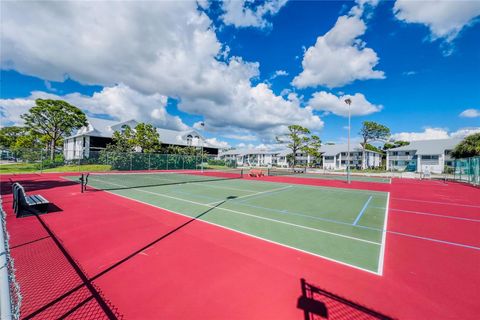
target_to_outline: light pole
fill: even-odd
[[[202,135],[200,141],[201,139],[201,170],[202,174],[204,172],[203,163],[204,158],[203,160],[204,145],[204,141],[203,137],[205,124],[204,122],[201,122],[200,125],[202,129]]]
[[[348,99],[345,99],[345,102],[348,106],[348,132],[347,153],[347,183],[349,184],[351,183],[350,174],[350,141],[351,121],[351,110],[350,106],[352,102],[350,98],[346,98]]]

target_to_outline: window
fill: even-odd
[[[193,139],[192,135],[187,135],[187,145],[190,146],[192,145],[192,137]]]
[[[393,151],[392,154],[393,156],[397,156],[398,154],[398,152],[397,151]]]
[[[411,152],[407,151],[406,150],[405,155],[410,155],[410,153]]]
[[[437,155],[422,155],[421,158],[423,160],[438,160],[439,158],[439,156]]]

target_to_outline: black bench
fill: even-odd
[[[25,215],[34,214],[40,214],[47,213],[49,204],[50,202],[41,195],[26,195],[24,188],[19,183],[15,183],[12,185],[13,201],[13,208],[15,213],[17,217],[21,217]]]

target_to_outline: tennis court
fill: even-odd
[[[226,171],[142,173],[118,173],[90,174],[86,192],[108,191],[117,195],[145,203],[177,213],[285,246],[316,255],[374,273],[381,274],[384,245],[384,234],[388,197],[388,193],[382,192],[296,185],[238,179],[242,174],[240,170]],[[79,177],[68,177],[75,180]]]
[[[293,169],[270,169],[268,172],[270,176],[293,176],[299,178],[312,178],[317,179],[336,180],[347,181],[347,173],[321,173],[305,172],[304,170],[300,170],[293,172]],[[386,183],[391,183],[391,178],[387,177],[376,176],[356,175],[352,174],[350,177],[351,181],[367,182]]]
[[[94,173],[84,177],[85,189],[81,192],[78,173],[62,173],[0,176],[5,221],[10,233],[11,254],[15,261],[15,274],[20,290],[14,297],[23,297],[20,304],[22,319],[74,318],[79,319],[121,318],[130,319],[189,319],[197,317],[223,319],[302,319],[304,314],[321,314],[309,302],[324,303],[330,319],[449,319],[453,318],[474,319],[478,312],[478,304],[473,303],[480,279],[477,268],[480,257],[478,188],[456,183],[406,179],[393,179],[392,184],[360,182],[350,184],[322,179],[298,179],[294,177],[252,177],[238,169],[209,170],[141,171]],[[12,208],[12,182],[20,182],[28,194],[39,194],[54,203],[47,214],[16,218]]]

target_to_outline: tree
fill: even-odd
[[[399,141],[395,141],[387,142],[385,143],[383,149],[386,150],[403,146],[409,145],[411,143],[407,141],[397,140]]]
[[[151,124],[139,123],[133,130],[129,125],[124,125],[120,131],[115,131],[112,137],[113,145],[109,145],[110,151],[123,152],[130,152],[140,150],[142,152],[155,152],[160,151],[161,147],[160,136],[156,130]]]
[[[283,136],[277,136],[276,138],[278,143],[286,144],[288,148],[292,151],[293,156],[292,157],[293,168],[295,168],[296,160],[296,155],[299,151],[308,152],[309,143],[311,140],[310,134],[311,134],[310,130],[299,125],[290,125],[288,127],[289,133]],[[321,140],[317,137],[319,142]]]
[[[140,123],[135,127],[134,134],[134,142],[135,146],[141,148],[141,152],[156,152],[161,150],[160,136],[155,127],[150,124]]]
[[[480,133],[476,133],[468,136],[463,139],[454,149],[451,154],[453,158],[466,158],[476,156],[480,156]]]
[[[367,144],[371,141],[377,141],[386,140],[390,135],[390,129],[385,126],[372,121],[364,121],[360,134],[363,140],[362,145],[363,150],[362,153],[362,169],[366,169],[366,164],[365,153]]]
[[[78,108],[62,100],[42,99],[36,99],[35,104],[26,114],[21,115],[21,118],[25,120],[26,127],[33,133],[45,137],[50,147],[50,157],[53,161],[55,148],[62,140],[65,135],[69,134],[74,130],[87,125],[87,119],[84,113]]]
[[[305,148],[304,148],[307,154],[310,155],[313,160],[314,163],[318,163],[319,160],[321,156],[321,149],[320,151],[321,146],[321,142],[320,138],[316,135],[311,135],[310,140]]]
[[[366,150],[368,150],[376,152],[382,154],[384,154],[384,151],[383,150],[368,143],[367,143],[365,147]]]
[[[11,126],[10,127],[6,127],[0,128],[0,146],[6,148],[13,148],[18,139],[24,135],[26,135],[25,134],[27,130],[25,127]]]
[[[135,145],[135,136],[134,132],[129,125],[123,125],[120,131],[115,131],[112,136],[112,140],[113,144],[109,144],[107,147],[110,151],[121,152],[130,152],[134,151]]]

